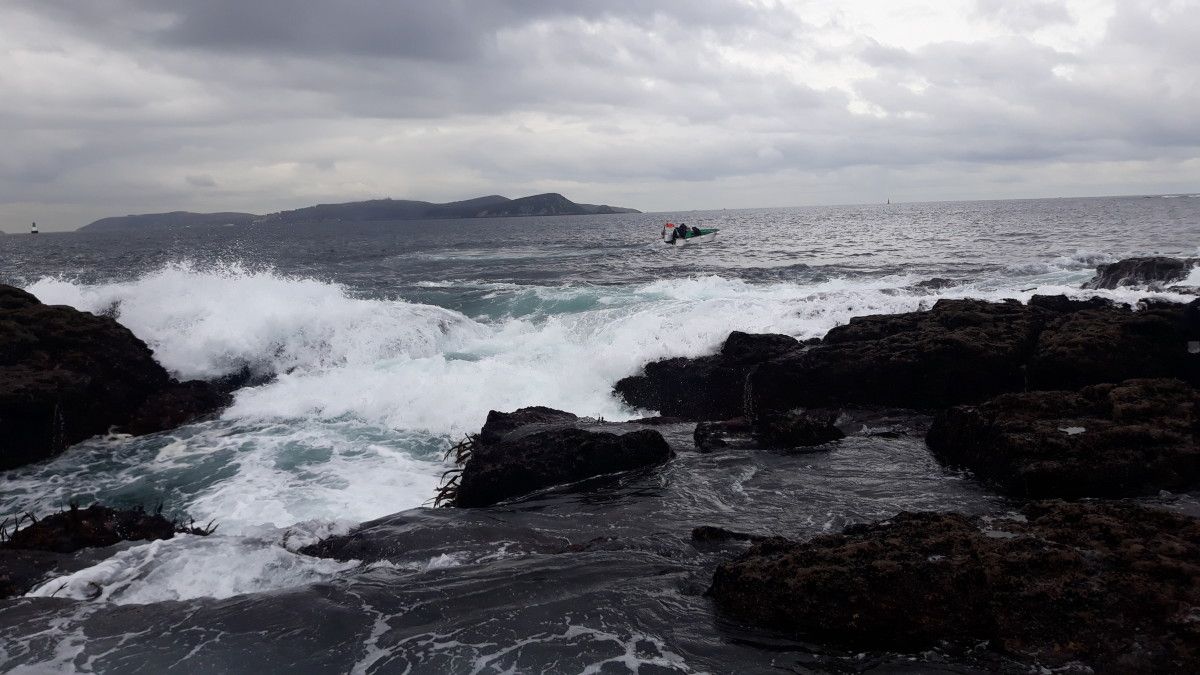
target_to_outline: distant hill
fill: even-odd
[[[263,218],[258,222],[305,223],[336,221],[353,222],[401,220],[481,218],[519,216],[582,215],[621,213],[640,213],[636,210],[604,205],[577,204],[556,193],[548,193],[515,199],[494,195],[442,204],[420,201],[383,199],[335,204],[325,204],[272,214]]]
[[[547,193],[516,199],[493,195],[442,204],[423,201],[382,199],[332,204],[322,204],[260,216],[246,213],[218,213],[206,214],[177,211],[169,213],[133,215],[100,219],[82,227],[81,231],[122,231],[169,227],[209,226],[231,224],[269,223],[282,224],[336,222],[356,222],[564,215],[590,215],[641,212],[635,209],[576,203],[557,193]]]
[[[195,227],[199,226],[242,225],[251,223],[258,217],[254,214],[233,212],[211,213],[199,213],[177,211],[168,213],[130,215],[104,218],[84,226],[79,230],[96,232],[115,231],[146,230],[167,227]]]

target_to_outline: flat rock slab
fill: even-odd
[[[718,567],[710,591],[719,612],[748,624],[843,648],[918,652],[946,641],[966,645],[982,640],[1020,660],[1054,668],[1076,661],[1101,672],[1148,673],[1200,671],[1200,624],[1195,615],[1200,603],[1200,520],[1125,503],[1039,502],[1024,507],[1022,517],[1001,520],[971,519],[956,514],[902,513],[886,522],[848,527],[842,534],[822,536],[802,544],[777,538],[758,542],[739,558]]]
[[[928,445],[941,463],[971,470],[978,477],[1011,495],[1034,498],[1055,497],[1071,498],[1133,496],[1188,488],[1200,482],[1200,447],[1197,443],[1200,396],[1191,386],[1173,379],[1147,379],[1087,387],[1077,392],[1053,391],[1002,395],[979,406],[957,406],[937,415],[927,437]]]

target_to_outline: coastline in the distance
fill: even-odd
[[[434,203],[425,201],[381,199],[331,204],[323,204],[262,215],[238,212],[198,213],[179,211],[163,213],[129,215],[103,218],[83,226],[78,230],[92,232],[140,230],[164,227],[184,227],[265,224],[286,224],[337,222],[358,222],[569,215],[597,215],[641,212],[635,209],[573,202],[559,193],[546,193],[515,199],[494,195],[447,203]]]

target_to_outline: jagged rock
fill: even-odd
[[[993,303],[976,300],[940,300],[927,312],[861,317],[831,330],[819,346],[762,363],[749,377],[750,406],[755,416],[802,407],[832,407],[861,404],[919,408],[982,400],[1001,392],[1024,388],[1023,364],[1033,350],[1042,320],[1041,315],[1016,302]]]
[[[839,416],[839,410],[815,409],[813,410],[796,410],[766,415],[755,420],[754,429],[757,438],[764,447],[785,449],[817,446],[844,438],[845,434],[835,425]]]
[[[852,648],[917,652],[947,641],[964,645],[987,640],[992,648],[1029,663],[1056,668],[1075,661],[1102,672],[1196,672],[1200,667],[1200,624],[1194,615],[1200,603],[1200,520],[1130,504],[1049,502],[1030,504],[1022,510],[1026,520],[972,520],[956,514],[902,513],[886,522],[848,527],[842,534],[822,536],[802,544],[774,538],[756,543],[742,556],[717,568],[710,592],[720,612],[743,622],[803,639]]]
[[[68,307],[43,305],[31,295],[16,288],[0,285],[0,470],[50,458],[72,444],[130,422],[149,398],[178,386],[154,359],[151,350],[118,322]],[[159,404],[160,419],[173,423],[201,410],[167,403],[173,414],[165,416]],[[160,430],[151,423],[154,413],[142,420],[142,431]],[[193,394],[205,385],[187,385]]]
[[[790,336],[749,334],[736,331],[729,335],[719,354],[695,359],[675,358],[646,364],[643,374],[624,378],[616,383],[614,391],[632,406],[660,411],[664,415],[696,421],[733,418],[743,414],[745,378],[755,364],[802,348],[802,344]]]
[[[579,417],[571,413],[542,406],[530,406],[508,413],[493,410],[489,412],[478,437],[479,442],[483,444],[490,444],[499,442],[508,434],[523,427],[531,425],[551,425],[577,422]]]
[[[691,540],[696,544],[717,544],[735,541],[742,542],[762,541],[767,537],[729,530],[725,528],[714,526],[701,526],[692,529]]]
[[[657,431],[642,430],[620,435],[569,428],[539,432],[503,440],[493,444],[481,444],[474,448],[463,469],[453,502],[455,506],[466,507],[485,506],[551,486],[579,481],[591,477],[661,464],[673,455],[667,443]]]
[[[210,414],[214,411],[228,406],[232,401],[232,395],[222,391],[209,382],[193,380],[181,383],[173,383],[153,394],[136,410],[133,417],[121,430],[135,435],[139,435],[177,427],[194,421]]]
[[[925,408],[980,402],[1000,393],[1032,389],[1065,389],[1138,377],[1182,377],[1196,383],[1200,366],[1200,300],[1189,305],[1144,302],[1138,311],[1100,299],[1073,300],[1060,296],[1035,296],[1027,306],[1015,302],[991,303],[975,300],[941,300],[928,312],[854,318],[849,324],[832,329],[820,346],[762,363],[749,377],[750,410],[755,416],[806,406],[883,405]]]
[[[1157,290],[1163,287],[1187,278],[1193,268],[1200,264],[1200,258],[1136,257],[1098,266],[1096,275],[1081,287],[1085,289],[1113,289],[1124,286],[1146,287]]]
[[[700,452],[705,453],[728,447],[753,447],[758,444],[753,432],[753,428],[749,420],[745,418],[735,418],[730,420],[716,421],[704,421],[697,424],[693,434],[693,439],[696,449]]]
[[[979,406],[952,408],[936,416],[926,441],[940,462],[970,469],[980,478],[1010,494],[1027,497],[1110,497],[1157,493],[1161,489],[1176,490],[1194,486],[1200,479],[1200,447],[1197,443],[1197,431],[1200,427],[1200,394],[1179,380],[1131,380],[1118,385],[1095,385],[1076,392],[1054,391],[1005,394]]]
[[[913,285],[914,288],[925,290],[941,290],[961,285],[962,282],[940,277],[935,277],[919,282]]]
[[[123,541],[170,539],[177,533],[207,535],[209,530],[183,527],[157,513],[148,513],[141,509],[114,509],[95,504],[83,510],[73,505],[69,510],[53,514],[38,520],[23,515],[13,526],[6,520],[3,538],[0,542],[0,598],[23,594],[52,573],[61,572],[81,565],[68,555],[87,548],[107,547]]]
[[[159,514],[148,513],[141,509],[118,510],[95,504],[83,510],[73,506],[69,510],[47,516],[18,530],[7,538],[0,546],[4,548],[49,551],[59,553],[71,553],[82,548],[109,546],[121,541],[140,540],[171,539],[176,532],[176,525]]]
[[[1091,384],[1119,382],[1134,377],[1184,377],[1190,362],[1200,357],[1188,353],[1188,331],[1184,316],[1186,306],[1177,304],[1152,304],[1138,311],[1123,306],[1084,310],[1062,315],[1050,321],[1041,333],[1028,365],[1028,387],[1035,389],[1074,389]]]

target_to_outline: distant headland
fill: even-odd
[[[526,216],[589,215],[624,213],[642,213],[635,209],[610,206],[576,203],[557,193],[547,193],[514,199],[495,195],[441,204],[423,201],[383,199],[331,204],[323,204],[262,215],[236,212],[198,213],[179,211],[166,213],[130,215],[104,218],[81,227],[80,231],[100,232],[156,229],[162,227],[187,227],[258,224],[295,224],[507,217]]]

